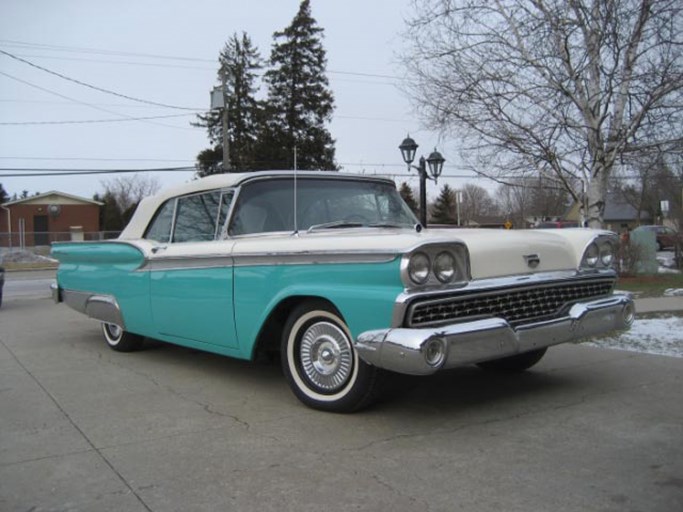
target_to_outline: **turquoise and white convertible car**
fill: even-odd
[[[145,199],[117,241],[56,243],[51,253],[60,261],[54,298],[101,322],[104,339],[114,351],[138,350],[146,337],[251,361],[261,352],[279,351],[285,377],[297,397],[308,406],[329,411],[352,411],[372,403],[390,373],[425,375],[462,365],[477,364],[486,369],[520,372],[538,362],[549,346],[630,327],[636,313],[630,297],[614,293],[616,236],[612,232],[583,229],[545,230],[479,230],[423,229],[402,200],[392,180],[328,172],[263,172],[219,175],[197,180]]]

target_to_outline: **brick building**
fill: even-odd
[[[99,213],[103,203],[57,191],[52,191],[23,199],[8,202],[0,205],[0,247],[23,247],[46,246],[55,241],[61,241],[73,239],[83,239],[85,233],[100,232]]]

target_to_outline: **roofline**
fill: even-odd
[[[65,197],[74,200],[84,202],[101,206],[105,203],[93,200],[70,194],[63,192],[53,190],[48,192],[8,202],[1,204],[5,207],[14,205],[29,201],[31,201],[52,195],[57,195]]]
[[[120,235],[121,239],[140,238],[145,227],[140,225],[140,219],[148,221],[160,205],[172,198],[191,195],[219,189],[237,188],[247,183],[272,178],[290,178],[305,179],[352,180],[356,181],[361,180],[379,182],[390,184],[395,187],[395,183],[390,177],[360,174],[342,173],[334,171],[303,171],[283,170],[272,170],[242,173],[226,173],[216,174],[167,188],[153,195],[142,199],[131,219]]]
[[[337,179],[351,179],[355,180],[362,179],[395,183],[389,176],[346,173],[340,173],[336,171],[304,171],[282,170],[261,171],[236,173],[222,173],[214,174],[188,182],[166,188],[151,196],[161,203],[167,199],[180,195],[197,193],[223,187],[238,187],[247,182],[266,178],[283,177],[314,178]]]

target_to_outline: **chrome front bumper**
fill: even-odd
[[[400,373],[418,375],[427,375],[443,369],[502,358],[558,344],[629,328],[635,316],[635,306],[630,296],[618,294],[607,298],[573,305],[565,317],[514,328],[506,321],[497,317],[431,328],[399,328],[368,331],[360,334],[354,343],[361,359],[372,365]]]

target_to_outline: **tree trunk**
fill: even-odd
[[[596,229],[602,229],[604,220],[605,200],[607,191],[606,174],[603,169],[598,175],[591,180],[587,187],[585,204],[586,208],[585,215],[588,227]]]

